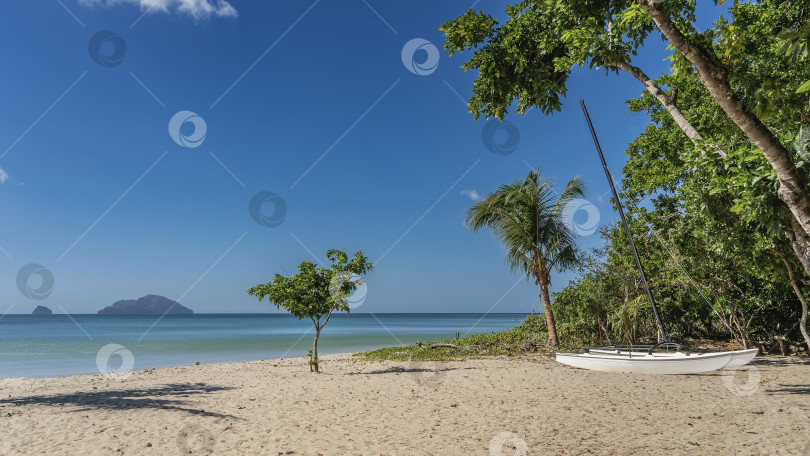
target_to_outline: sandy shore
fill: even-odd
[[[749,371],[681,376],[643,376],[575,370],[543,357],[505,360],[493,359],[446,363],[355,362],[350,355],[329,355],[320,375],[310,373],[304,359],[178,367],[134,372],[122,379],[99,375],[44,379],[8,379],[0,381],[0,454],[126,454],[165,455],[169,454],[356,455],[579,455],[676,454],[741,455],[810,454],[810,360],[805,357],[769,357],[756,359]]]

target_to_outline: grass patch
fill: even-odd
[[[429,360],[442,361],[464,360],[473,357],[500,356],[514,356],[531,352],[539,352],[544,353],[549,351],[544,345],[548,337],[544,315],[533,313],[525,318],[519,325],[503,331],[480,334],[473,334],[463,337],[458,332],[455,338],[425,342],[421,347],[416,344],[398,347],[392,347],[358,353],[353,355],[367,360],[425,361]],[[430,344],[454,344],[459,348],[430,348]]]

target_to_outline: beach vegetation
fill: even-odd
[[[531,313],[523,321],[516,321],[516,326],[502,331],[477,334],[471,334],[469,329],[465,332],[458,331],[454,338],[423,342],[419,341],[411,345],[385,348],[357,353],[356,357],[368,360],[425,361],[448,361],[497,356],[516,356],[530,352],[545,353],[550,353],[550,348],[540,341],[547,339],[548,333],[545,315],[537,313]]]

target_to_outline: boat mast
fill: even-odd
[[[628,226],[619,197],[613,183],[613,180],[603,154],[585,104],[584,100],[580,100],[581,106],[585,116],[599,156],[614,198],[616,202],[619,214],[633,254],[642,279],[645,287],[646,293],[651,304],[655,319],[662,336],[661,342],[669,342],[671,341],[661,319],[641,262],[634,243],[633,237]]]

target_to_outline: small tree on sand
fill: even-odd
[[[303,261],[298,267],[298,273],[289,278],[276,273],[272,282],[258,285],[249,289],[248,294],[256,296],[261,302],[265,297],[278,308],[282,308],[299,319],[309,318],[314,324],[316,331],[313,347],[309,352],[310,358],[309,364],[311,371],[319,373],[317,346],[321,331],[333,313],[343,311],[348,313],[350,309],[346,298],[364,282],[360,276],[372,270],[373,266],[363,254],[363,251],[356,252],[350,260],[344,250],[331,249],[327,253],[326,258],[333,264],[328,268],[319,267],[310,261]]]

